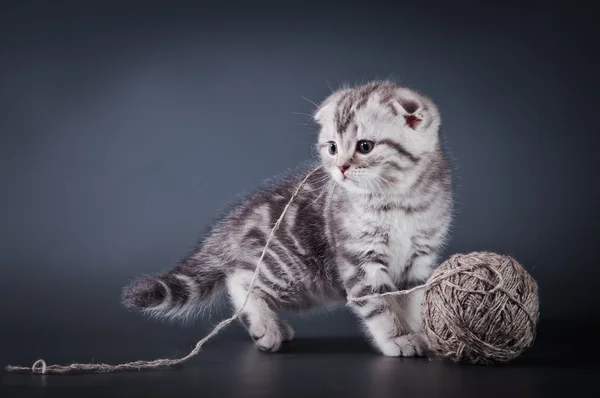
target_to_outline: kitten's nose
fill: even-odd
[[[343,175],[345,172],[350,166],[349,164],[345,164],[341,166],[338,166],[338,167],[342,173]]]

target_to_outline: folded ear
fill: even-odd
[[[407,126],[415,131],[422,123],[424,118],[424,106],[417,100],[402,98],[397,99],[393,100],[392,105],[396,112],[403,117]]]
[[[319,124],[323,127],[325,120],[333,118],[334,105],[334,101],[330,97],[323,101],[316,110],[312,118]]]

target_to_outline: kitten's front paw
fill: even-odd
[[[252,338],[255,342],[256,346],[263,351],[270,352],[275,352],[279,350],[284,339],[284,331],[280,328],[275,325],[271,327],[255,327],[251,328],[250,333]]]
[[[379,346],[380,349],[385,356],[400,357],[398,356],[404,357],[425,356],[429,355],[429,348],[426,340],[423,336],[416,334],[407,334],[390,339]]]

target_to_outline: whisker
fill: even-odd
[[[324,193],[328,191],[328,188],[327,188],[331,183],[333,181],[328,181],[318,189],[321,189],[321,193],[310,203],[303,207],[300,211],[304,210],[310,206],[311,206],[316,202],[322,197]]]
[[[290,114],[297,115],[307,116],[312,119],[313,115],[305,113],[299,112],[290,112]]]
[[[392,188],[392,186],[391,182],[386,179],[385,178],[381,176],[377,176],[377,178],[387,185],[388,188]]]
[[[367,182],[371,192],[374,193],[376,193],[376,190],[374,184],[373,186],[373,182],[369,179],[363,179]]]
[[[379,184],[378,179],[376,179],[372,181],[377,184],[377,185],[380,194],[385,197],[386,196],[381,185]]]
[[[327,174],[327,175],[324,176],[320,178],[313,181],[310,182],[312,183],[319,184],[325,181],[331,181],[331,176]]]
[[[375,184],[374,186],[373,181],[369,180],[367,180],[369,183],[370,188],[371,186],[371,191],[374,193],[376,193]]]
[[[315,106],[317,110],[319,107],[319,105],[307,98],[303,96],[301,96],[301,98],[307,101]],[[312,115],[311,116],[312,118]]]
[[[322,182],[321,185],[318,186],[314,189],[312,190],[318,192],[324,188],[331,182],[327,181],[324,181],[326,182]]]
[[[328,199],[324,207],[325,208],[329,207],[330,204],[333,198],[333,194],[337,185],[338,184],[334,184],[336,183],[332,184],[332,187],[329,194],[328,195]]]

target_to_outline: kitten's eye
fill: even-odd
[[[337,153],[337,144],[335,142],[331,141],[329,143],[329,152],[332,156],[333,155]]]
[[[367,154],[368,153],[373,149],[374,145],[375,144],[371,141],[363,140],[357,142],[357,151],[363,154]]]

